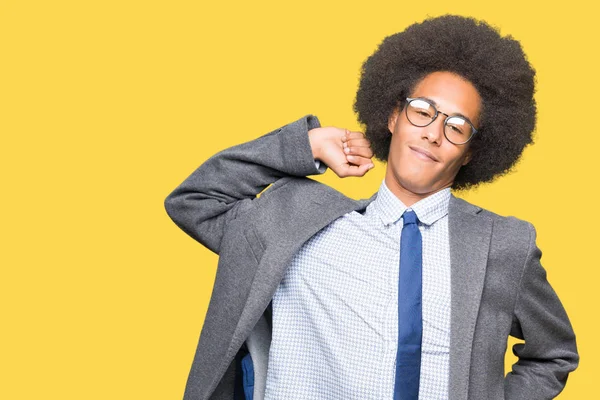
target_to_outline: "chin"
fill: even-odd
[[[430,193],[442,187],[444,185],[435,184],[440,182],[433,179],[431,171],[421,167],[415,167],[415,164],[402,165],[404,163],[399,163],[400,165],[387,165],[392,168],[386,172],[393,174],[394,180],[396,185],[405,190],[415,194],[421,195]]]
[[[424,195],[432,192],[436,190],[436,188],[429,186],[425,186],[413,185],[415,186],[406,187],[406,189],[410,190],[410,192],[421,195]]]
[[[413,193],[418,194],[426,194],[431,192],[435,190],[435,187],[431,183],[422,181],[421,177],[406,177],[404,178],[400,177],[397,181],[401,187]]]

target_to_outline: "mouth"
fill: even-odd
[[[437,162],[439,162],[439,160],[430,152],[420,147],[414,146],[407,146],[415,153],[416,153],[419,158],[426,160]]]

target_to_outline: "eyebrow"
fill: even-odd
[[[474,125],[473,121],[468,117],[461,113],[452,113],[454,114],[450,114],[450,116],[459,116],[467,120],[473,124]],[[436,107],[436,110],[439,106],[438,103],[433,100],[433,99],[423,96],[419,97],[428,101]],[[437,110],[440,112],[443,112],[439,110]]]

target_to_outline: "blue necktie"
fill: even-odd
[[[394,400],[417,400],[419,392],[420,366],[421,362],[422,326],[422,241],[421,234],[418,228],[418,220],[414,211],[406,211],[403,215],[403,224],[400,247],[400,266],[398,286],[398,347],[396,359],[396,370],[394,394]]]

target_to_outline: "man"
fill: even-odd
[[[517,41],[502,37],[488,25],[469,18],[446,16],[423,21],[387,38],[364,64],[355,106],[359,119],[366,127],[365,135],[333,127],[321,127],[316,117],[307,116],[252,141],[225,150],[208,159],[165,199],[165,207],[173,221],[193,238],[220,255],[214,289],[185,392],[184,399],[550,399],[560,393],[579,360],[572,328],[560,301],[546,279],[532,225],[512,217],[502,217],[452,196],[449,188],[465,188],[492,180],[510,169],[530,140],[535,125],[534,74]],[[367,200],[356,201],[305,176],[331,169],[339,176],[363,176],[372,166],[372,156],[388,163],[380,190]],[[504,376],[504,358],[508,334],[525,340],[512,348],[519,360],[508,375]]]

